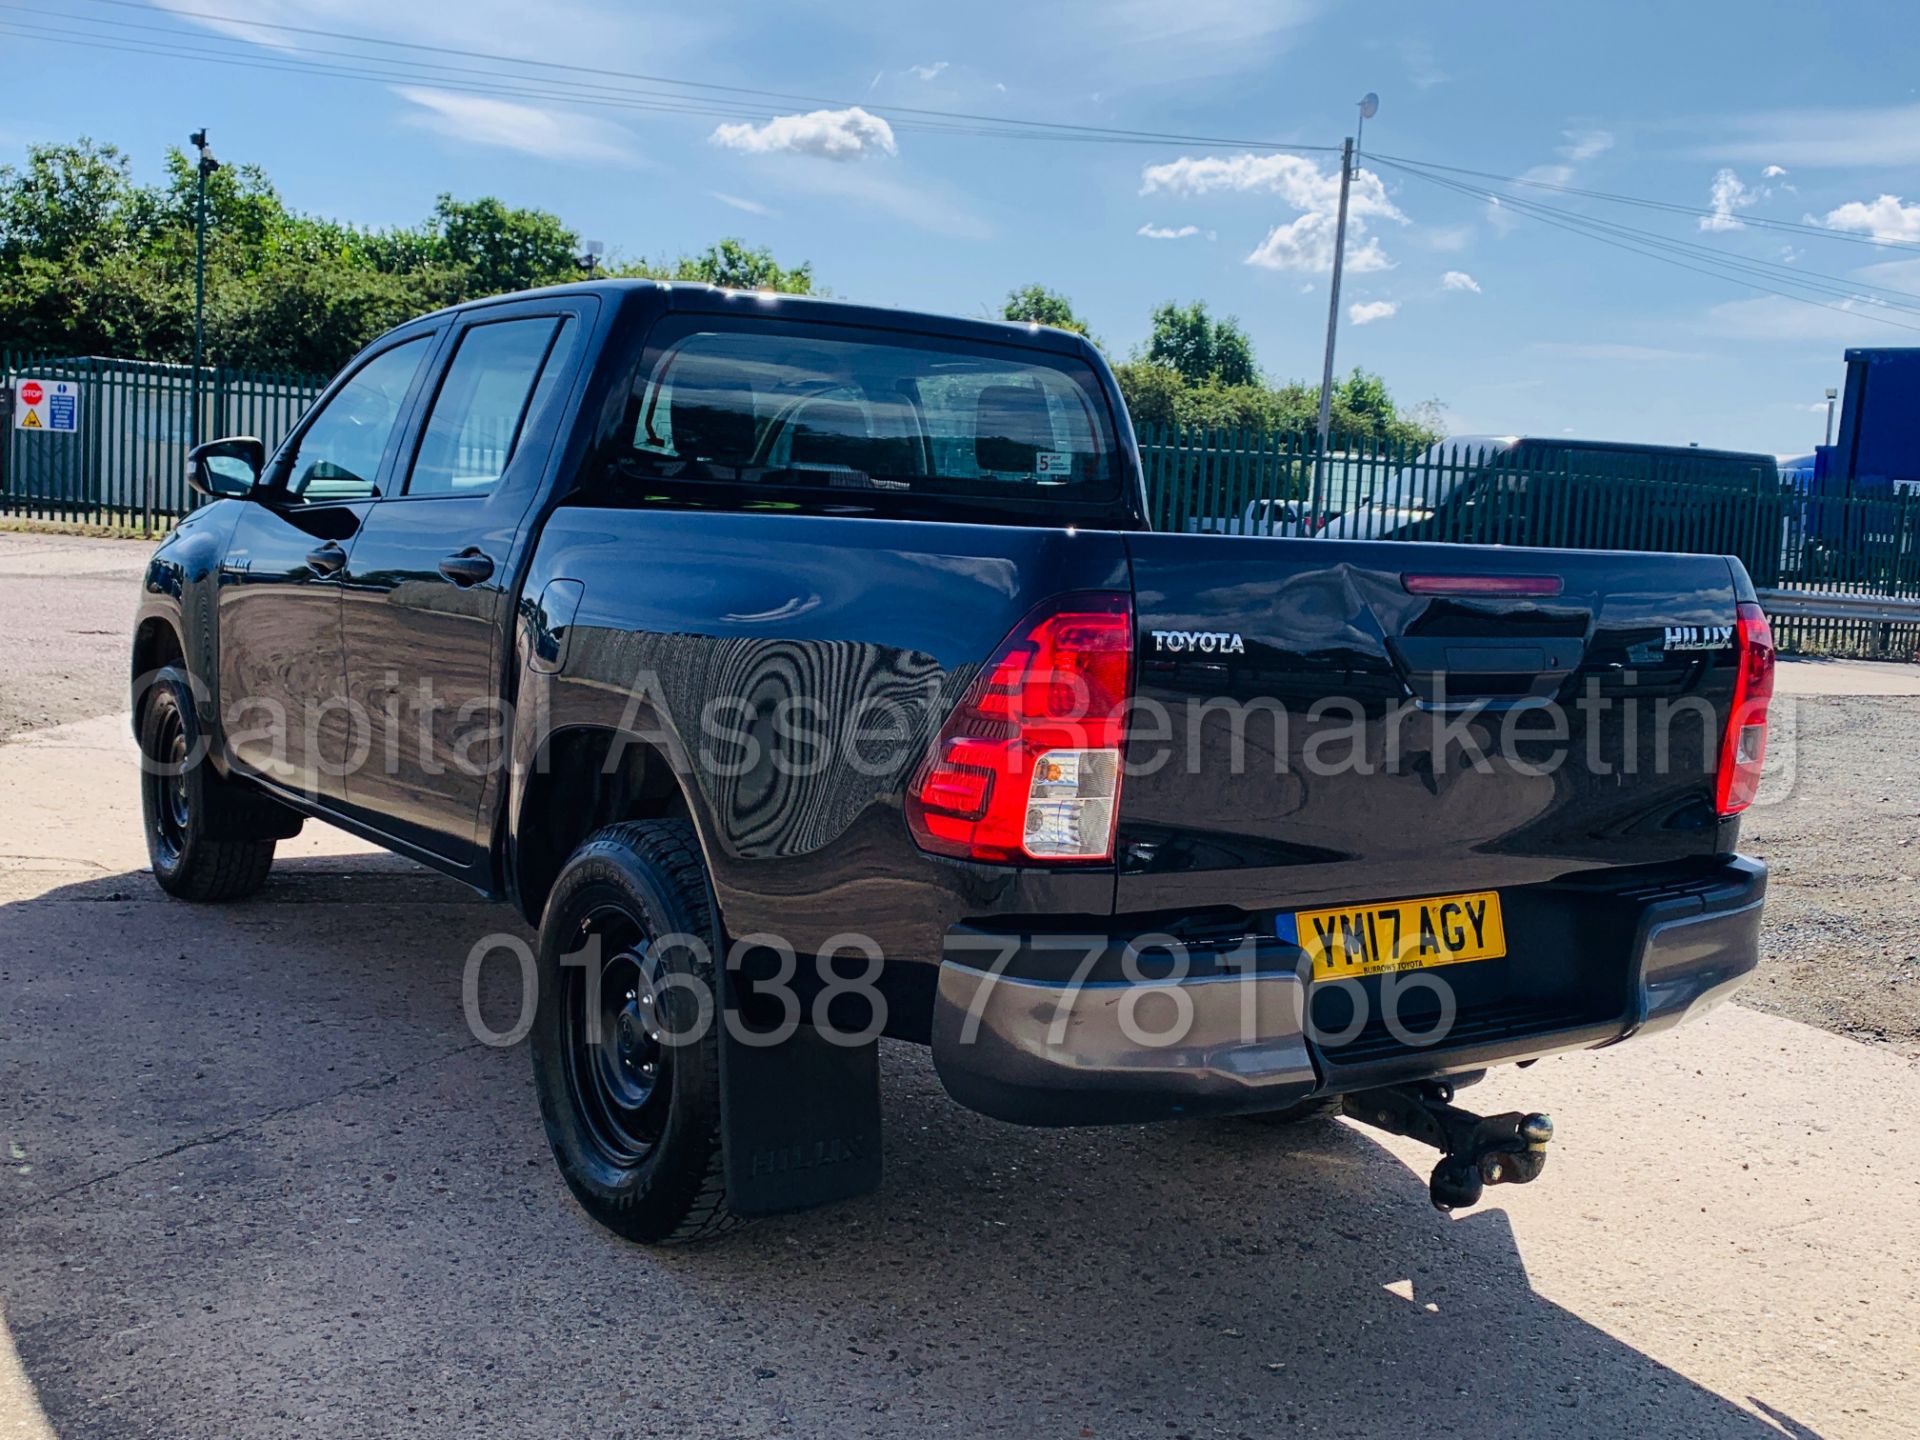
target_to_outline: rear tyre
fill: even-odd
[[[1311,1098],[1277,1110],[1246,1115],[1245,1119],[1254,1123],[1267,1126],[1288,1126],[1330,1121],[1342,1115],[1342,1100],[1340,1096]]]
[[[208,765],[187,673],[178,667],[167,667],[157,673],[144,698],[139,734],[143,760],[141,781],[145,835],[154,877],[166,893],[188,901],[214,903],[237,900],[256,893],[267,879],[276,849],[274,840],[245,837],[256,806],[230,782],[221,779]]]
[[[682,1242],[715,1237],[742,1223],[728,1210],[721,1150],[715,957],[721,946],[706,869],[691,824],[673,820],[622,823],[597,832],[567,861],[555,883],[541,924],[536,1018],[529,1038],[545,1133],[568,1187],[593,1219],[625,1238],[644,1243]]]

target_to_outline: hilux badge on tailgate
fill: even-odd
[[[1156,652],[1218,654],[1225,655],[1246,653],[1241,634],[1232,632],[1196,632],[1155,630],[1151,632]]]
[[[1667,626],[1664,630],[1664,650],[1669,653],[1680,651],[1717,651],[1733,644],[1736,627],[1729,625],[1710,626]]]

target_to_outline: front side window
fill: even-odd
[[[1109,500],[1117,491],[1117,446],[1108,404],[1091,367],[1074,357],[938,337],[912,337],[840,327],[772,323],[731,329],[689,320],[652,345],[635,387],[635,414],[628,467],[651,479],[890,494],[1085,501]]]
[[[312,502],[364,499],[377,495],[376,482],[384,454],[401,415],[403,403],[422,364],[432,351],[431,336],[421,336],[388,349],[367,362],[325,403],[301,436],[287,486],[289,492]]]
[[[478,324],[465,332],[438,392],[424,428],[406,491],[408,495],[477,495],[489,491],[507,467],[531,408],[529,404],[559,323],[557,317],[545,316]]]

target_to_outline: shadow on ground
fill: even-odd
[[[574,1209],[546,1155],[523,1053],[475,1044],[459,1000],[462,965],[476,937],[513,924],[508,913],[399,861],[360,857],[287,863],[255,902],[214,910],[166,902],[143,874],[88,881],[0,907],[0,1118],[13,1159],[0,1177],[0,1296],[9,1337],[52,1432],[65,1436],[450,1433],[569,1435],[1250,1435],[1307,1427],[1328,1435],[1812,1435],[1756,1398],[1772,1425],[1609,1336],[1607,1314],[1578,1315],[1534,1293],[1504,1212],[1494,1207],[1452,1221],[1427,1207],[1421,1177],[1344,1124],[1278,1133],[1239,1123],[1039,1133],[998,1125],[952,1106],[918,1050],[887,1050],[887,1178],[880,1194],[834,1210],[758,1225],[716,1246],[652,1253],[608,1238]],[[504,1026],[519,990],[513,974],[488,972],[484,1011]]]

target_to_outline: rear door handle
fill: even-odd
[[[476,548],[471,547],[464,551],[444,559],[438,565],[439,572],[454,585],[464,588],[484,582],[493,575],[495,567],[492,559]]]
[[[346,565],[348,557],[347,552],[335,542],[330,541],[321,547],[311,551],[306,556],[306,562],[311,569],[321,575],[331,575],[338,572]]]

